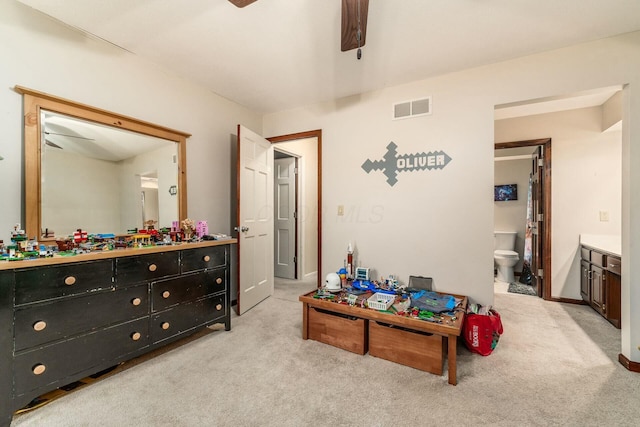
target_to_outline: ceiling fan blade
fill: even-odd
[[[366,41],[366,34],[368,10],[369,0],[342,0],[342,14],[341,37],[341,49],[343,52],[364,46]],[[359,44],[358,42],[358,27],[360,27],[361,37]]]
[[[229,0],[231,3],[240,8],[242,8],[253,3],[254,2],[258,0]]]
[[[71,138],[83,139],[84,140],[93,141],[96,139],[84,137],[77,135],[64,134],[60,133],[56,133],[48,131],[44,131],[44,134],[49,135],[61,136]]]
[[[45,144],[48,146],[55,148],[62,149],[62,147],[47,139],[45,139]]]

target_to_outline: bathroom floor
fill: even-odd
[[[494,293],[508,293],[508,289],[509,283],[500,281],[494,280]]]

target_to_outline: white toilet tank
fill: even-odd
[[[516,242],[517,232],[513,231],[494,231],[494,250],[505,250],[514,251]]]

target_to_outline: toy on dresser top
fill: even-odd
[[[0,239],[0,260],[13,261],[57,256],[67,256],[118,249],[147,247],[177,244],[210,240],[230,240],[231,236],[221,233],[209,234],[208,226],[206,221],[194,221],[188,218],[181,222],[174,221],[171,228],[167,227],[156,229],[157,220],[146,220],[142,229],[135,228],[128,230],[126,234],[101,233],[93,234],[79,227],[71,235],[56,237],[53,230],[46,228],[42,233],[42,241],[38,242],[35,238],[29,239],[19,223],[14,226],[10,233],[11,237],[11,244],[6,244]]]
[[[11,244],[4,246],[4,242],[0,240],[0,257],[5,260],[12,261],[16,261],[24,259],[32,259],[40,257],[41,252],[38,243],[35,239],[29,239],[19,223],[16,223],[10,233]]]

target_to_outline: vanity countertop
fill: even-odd
[[[580,244],[604,251],[614,255],[621,256],[621,237],[616,235],[606,235],[584,234],[580,234]]]

